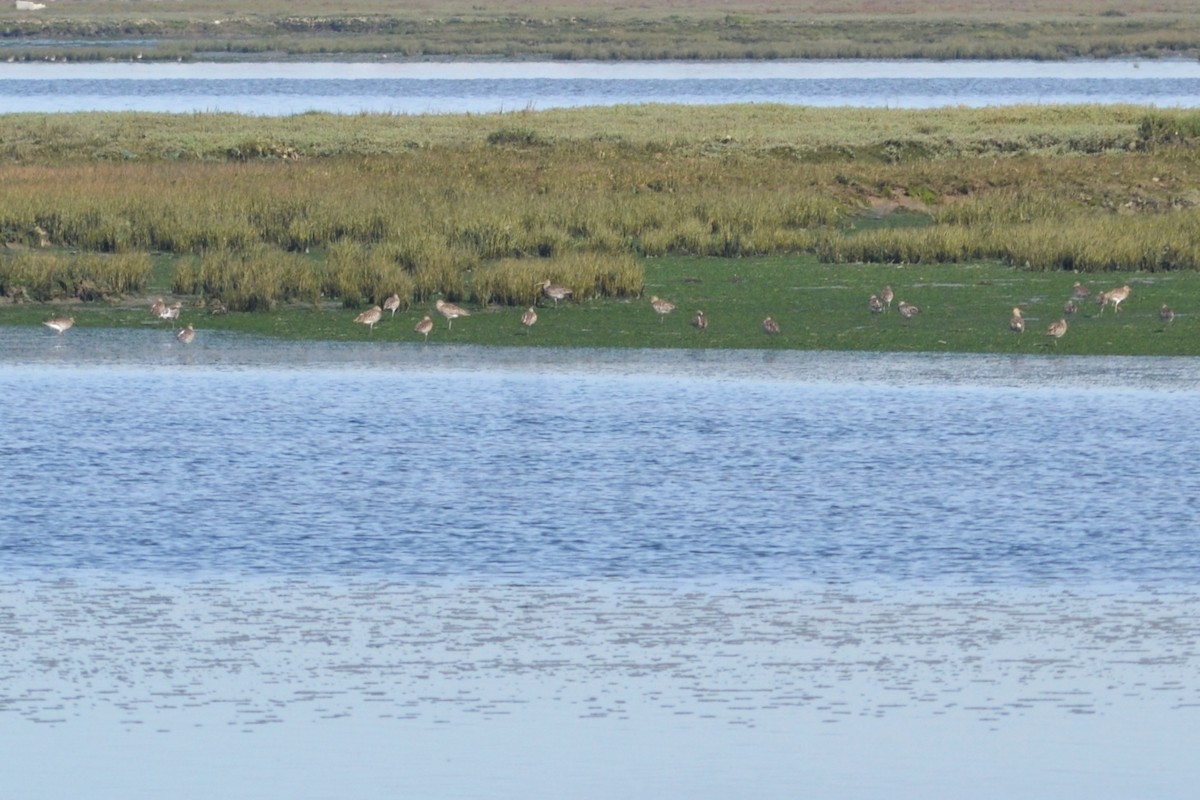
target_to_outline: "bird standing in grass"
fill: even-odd
[[[377,305],[359,314],[353,322],[368,325],[371,333],[373,333],[373,326],[380,321],[382,314],[382,308]]]
[[[871,313],[876,314],[881,313],[885,307],[881,299],[877,295],[873,294],[869,297],[868,304],[868,308]]]
[[[1164,303],[1159,310],[1159,319],[1165,323],[1169,323],[1173,321],[1175,313],[1170,307],[1169,305]]]
[[[900,313],[904,318],[909,319],[921,313],[920,308],[904,301],[900,300],[898,304],[898,309]]]
[[[1114,308],[1114,313],[1118,312],[1120,303],[1129,297],[1132,291],[1130,285],[1124,285],[1121,287],[1110,290],[1104,294],[1106,304],[1110,305]]]
[[[448,322],[448,329],[452,329],[452,323],[454,319],[461,317],[466,317],[470,316],[470,312],[454,304],[438,299],[435,304],[436,309]]]
[[[890,310],[890,306],[894,298],[894,293],[892,288],[890,285],[886,285],[881,292],[880,298],[885,305],[885,310]]]
[[[762,329],[766,334],[774,336],[780,333],[780,326],[770,315],[762,321]]]
[[[652,296],[651,301],[652,308],[659,316],[661,324],[663,318],[675,309],[675,305],[669,301],[661,299],[656,296]]]
[[[74,324],[74,317],[55,317],[44,321],[43,324],[48,327],[57,332],[60,336],[64,334],[66,330],[72,328]]]
[[[383,307],[384,310],[390,311],[393,317],[395,313],[400,307],[400,296],[394,293],[385,300]]]
[[[556,308],[559,301],[571,297],[573,294],[572,290],[564,286],[552,283],[548,278],[540,284],[543,294],[553,300]]]
[[[708,322],[707,318],[702,310],[697,310],[693,316],[691,322],[692,326],[695,327],[698,331],[702,331],[706,330],[708,326]]]
[[[1068,326],[1066,319],[1061,319],[1050,324],[1046,332],[1046,336],[1051,337],[1057,346],[1057,341],[1067,332]]]
[[[422,320],[419,321],[414,328],[414,332],[415,332],[424,336],[426,343],[429,335],[432,332],[434,325],[430,315],[425,315]]]
[[[1010,319],[1010,329],[1018,333],[1022,333],[1025,329],[1025,322],[1022,316],[1022,313],[1019,307],[1014,307],[1012,311],[1012,316]]]
[[[1080,282],[1076,281],[1073,286],[1073,290],[1072,299],[1079,300],[1087,299],[1090,294],[1090,290]]]
[[[1078,308],[1074,300],[1069,299],[1064,304],[1063,313],[1067,316],[1072,316],[1077,312]]]
[[[521,323],[524,327],[527,333],[538,320],[538,316],[534,307],[530,307],[522,314]]]

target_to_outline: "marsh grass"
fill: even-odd
[[[287,324],[271,335],[353,336],[329,321],[331,308],[353,311],[398,293],[406,315],[422,312],[437,298],[472,304],[480,312],[460,337],[507,335],[492,322],[539,300],[537,286],[546,278],[572,287],[575,297],[553,313],[581,314],[582,329],[608,343],[658,342],[671,327],[633,314],[646,295],[678,289],[689,305],[723,268],[756,276],[764,291],[781,291],[765,277],[773,269],[784,282],[871,269],[975,273],[990,264],[1010,281],[1041,281],[1072,274],[1136,274],[1147,287],[1178,280],[1200,268],[1200,192],[1193,185],[1199,130],[1191,112],[1099,107],[953,109],[925,112],[849,109],[822,110],[757,107],[648,107],[449,117],[308,116],[258,120],[228,115],[0,115],[0,236],[0,277],[12,300],[41,302],[118,301],[153,288],[205,304],[218,299],[231,311],[259,311]],[[850,331],[833,338],[786,319],[807,300],[789,307],[743,314],[739,331],[760,313],[772,313],[785,331],[769,343],[748,332],[722,340],[720,305],[708,308],[712,346],[901,347],[869,337],[871,322],[826,320],[821,329]],[[915,337],[914,346],[979,349],[977,335],[920,340],[915,322],[890,334]],[[695,284],[675,285],[666,270],[705,265]],[[712,302],[739,304],[738,283]],[[825,271],[798,272],[789,265],[821,262]],[[553,340],[542,320],[529,336]],[[933,295],[935,309],[961,301]],[[23,318],[18,305],[3,311],[6,319]],[[267,321],[237,323],[258,330]],[[125,154],[110,158],[119,141]]]
[[[152,275],[150,256],[143,253],[116,255],[33,251],[21,250],[0,258],[0,296],[15,302],[30,300],[41,302],[69,298],[86,302],[98,301],[144,291]]]
[[[475,270],[472,281],[472,300],[483,306],[496,304],[523,308],[536,304],[542,296],[542,283],[547,280],[571,289],[572,296],[569,302],[581,303],[597,298],[621,299],[641,296],[644,283],[643,265],[629,253],[610,255],[579,251],[554,258],[522,259],[504,259]]]
[[[48,120],[36,114],[0,117],[11,162],[0,165],[0,230],[8,241],[114,253],[158,251],[181,254],[325,251],[327,273],[318,279],[317,293],[355,306],[372,300],[390,282],[413,298],[467,295],[464,273],[504,259],[562,258],[574,253],[741,257],[811,251],[830,261],[939,262],[989,257],[1041,269],[1195,269],[1198,261],[1187,234],[1200,196],[1185,177],[1196,167],[1193,114],[1130,108],[953,109],[928,113],[735,107],[706,109],[639,108],[520,114],[520,136],[509,135],[508,115],[474,115],[445,119],[362,116],[332,122],[326,114],[264,121],[226,115],[76,115]],[[934,225],[904,232],[889,226],[868,236],[862,211],[881,201],[899,201],[929,216]],[[254,150],[298,152],[299,158],[230,156],[249,140],[281,143]],[[107,141],[119,138],[138,143],[142,150],[115,164],[106,159]],[[286,289],[276,300],[313,292],[309,285]],[[490,295],[489,302],[523,293],[504,290]],[[898,141],[921,141],[920,147],[894,147]],[[1113,247],[1094,245],[1100,231]],[[186,150],[195,157],[162,156]]]
[[[31,15],[8,7],[0,11],[9,54],[18,59],[133,60],[153,59],[360,58],[372,56],[399,58],[458,57],[587,59],[958,58],[1038,58],[1195,55],[1200,24],[1187,0],[1128,1],[1117,8],[1105,0],[1066,0],[1049,5],[1003,3],[998,0],[911,0],[884,4],[868,1],[806,2],[767,6],[760,3],[652,2],[601,8],[581,0],[564,0],[536,5],[520,0],[485,4],[460,2],[386,4],[380,0],[350,0],[332,9],[325,3],[268,0],[243,13],[227,4],[198,0],[184,4],[138,4],[135,13],[129,4],[58,0],[49,11]]]
[[[194,295],[205,301],[216,298],[232,311],[272,311],[280,302],[307,302],[315,306],[320,304],[320,286],[318,274],[311,261],[302,254],[284,252],[261,244],[241,250],[217,249],[182,261],[174,274],[170,291],[177,294]]]
[[[1200,224],[1200,210],[1191,208],[1162,214],[1085,214],[1079,211],[1015,221],[996,219],[970,224],[942,223],[928,227],[881,228],[852,236],[828,235],[819,238],[815,251],[823,260],[833,263],[876,262],[898,264],[937,263],[960,263],[984,259],[997,259],[1009,264],[1035,270],[1063,270],[1090,273],[1131,269],[1150,272],[1197,269],[1200,264],[1200,242],[1194,234]]]
[[[851,159],[890,163],[929,158],[1085,154],[1144,149],[1194,140],[1191,111],[1127,106],[1012,106],[976,109],[948,108],[922,110],[794,107],[781,105],[679,106],[651,104],[611,108],[561,109],[466,115],[340,115],[316,112],[284,117],[260,117],[231,114],[82,113],[0,115],[0,158],[9,163],[30,164],[227,161],[260,161],[282,166],[301,160],[339,156],[430,155],[432,151],[478,149],[505,160],[533,162],[566,154],[610,163],[632,159],[641,166],[647,190],[670,191],[668,177],[653,174],[652,159],[687,154],[708,159],[772,157],[777,162],[843,163]],[[512,129],[539,142],[534,148],[511,140]]]

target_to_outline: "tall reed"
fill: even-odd
[[[149,256],[144,253],[109,255],[86,253],[73,254],[58,252],[24,251],[0,258],[0,294],[14,300],[28,299],[43,302],[73,298],[86,301],[102,300],[142,292],[146,287],[152,272]]]
[[[340,298],[344,306],[351,308],[374,304],[382,305],[386,298],[396,293],[401,299],[401,308],[408,308],[416,291],[417,283],[402,262],[384,248],[350,240],[341,240],[330,246],[327,251],[320,282],[321,293],[326,296]]]
[[[245,250],[215,249],[186,261],[176,270],[172,283],[172,291],[178,294],[197,295],[206,300],[212,298],[220,299],[230,311],[270,311],[281,302],[300,301],[320,305],[320,283],[312,261],[305,256],[259,245]]]
[[[270,308],[281,302],[373,304],[394,293],[411,304],[439,297],[524,305],[536,298],[533,284],[549,278],[572,286],[578,299],[637,294],[642,282],[636,259],[674,255],[738,257],[812,252],[831,262],[933,263],[993,259],[1031,269],[1200,269],[1193,238],[1200,198],[1186,176],[1194,172],[1200,128],[1188,114],[1166,110],[1079,108],[950,109],[921,115],[889,111],[641,107],[608,111],[601,119],[592,110],[418,120],[355,117],[333,124],[325,114],[269,122],[223,115],[0,116],[0,143],[24,163],[0,162],[0,235],[12,248],[146,259],[154,251],[184,257],[172,285],[176,292],[223,298],[231,308]],[[125,144],[146,148],[119,162],[59,155],[61,147],[94,141],[100,153]],[[906,227],[862,215],[890,204],[906,207],[925,224]],[[71,294],[68,282],[27,278],[20,284],[46,298]],[[132,291],[136,281],[92,281],[100,295]],[[302,157],[278,157],[273,143]],[[179,151],[222,155],[175,158]],[[851,143],[830,148],[840,134]],[[236,159],[226,148],[241,141]]]
[[[588,252],[572,252],[557,257],[524,259],[508,258],[488,264],[474,271],[472,283],[472,299],[481,305],[497,304],[513,306],[535,305],[541,295],[543,282],[548,280],[571,290],[573,302],[582,302],[595,297],[616,298],[640,296],[644,285],[644,271],[640,261],[628,253],[612,254]]]

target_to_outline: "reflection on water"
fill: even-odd
[[[0,630],[8,647],[0,655],[0,732],[10,756],[35,742],[49,743],[36,759],[18,760],[5,777],[22,798],[67,797],[72,773],[86,768],[103,776],[88,784],[90,797],[150,798],[191,772],[205,773],[186,796],[261,797],[379,796],[392,793],[513,798],[536,796],[611,797],[618,787],[631,797],[728,797],[752,787],[755,797],[794,798],[797,785],[824,786],[821,797],[928,797],[931,785],[957,796],[1129,797],[1185,797],[1192,783],[1198,711],[1196,594],[1166,592],[946,591],[605,581],[526,585],[468,582],[162,582],[121,584],[87,579],[23,582],[0,590]],[[124,770],[113,746],[156,755]],[[220,779],[186,755],[194,749],[220,761]],[[283,767],[263,794],[262,760]]]
[[[799,784],[824,797],[1186,797],[1195,782],[1199,544],[1194,532],[1197,359],[1106,359],[752,352],[563,351],[382,344],[282,343],[213,334],[184,349],[163,332],[1,329],[0,562],[10,580],[0,591],[0,739],[16,764],[4,777],[21,797],[163,797],[163,786],[189,775],[185,797],[582,796],[794,797]],[[282,765],[265,792],[262,763]],[[122,769],[128,749],[151,756]]]
[[[11,647],[0,659],[0,668],[17,677],[0,691],[0,709],[46,725],[68,723],[98,700],[119,710],[122,724],[170,727],[193,722],[191,710],[209,710],[201,719],[240,728],[363,714],[382,719],[445,721],[513,715],[552,701],[580,718],[632,718],[663,711],[736,725],[757,726],[764,716],[781,714],[794,721],[834,723],[849,717],[964,715],[994,727],[1040,709],[1091,716],[1119,703],[1138,702],[1157,713],[1200,707],[1195,641],[1200,632],[1200,616],[1179,614],[1180,602],[1195,603],[1189,594],[1155,593],[1080,595],[1063,591],[873,591],[804,584],[789,587],[604,581],[528,585],[453,581],[325,584],[306,582],[165,582],[125,585],[89,580],[24,581],[0,590],[5,613],[0,628]]]

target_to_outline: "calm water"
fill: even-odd
[[[1027,585],[1149,581],[1188,584],[1200,575],[1200,541],[1191,528],[1200,477],[1193,468],[1196,365],[1179,392],[1128,385],[1098,390],[1087,361],[1056,360],[1061,387],[1040,389],[1034,359],[977,359],[1008,379],[1008,386],[935,381],[974,359],[760,353],[666,356],[644,352],[625,370],[619,352],[583,353],[589,373],[571,367],[572,354],[515,351],[501,369],[484,350],[386,346],[366,349],[347,367],[328,346],[278,346],[311,354],[308,365],[264,366],[235,339],[219,338],[195,349],[161,342],[169,332],[75,332],[62,340],[45,330],[14,329],[3,336],[27,338],[26,363],[9,365],[0,378],[0,395],[10,399],[0,453],[9,479],[0,527],[11,532],[0,546],[9,569],[228,573],[527,579],[720,577]],[[90,339],[119,352],[126,337],[161,348],[151,364],[58,364]],[[854,376],[890,374],[897,380],[864,385]],[[70,486],[70,503],[50,486]]]
[[[811,106],[928,107],[1059,103],[1144,104],[1165,107],[1196,107],[1200,102],[1200,61],[978,62],[882,61],[668,62],[629,63],[549,62],[521,63],[270,64],[0,64],[0,109],[10,112],[65,112],[89,110],[126,110],[179,112],[214,111],[282,115],[311,111],[405,113],[486,112],[645,103],[723,104],[728,103],[776,103]]]
[[[1,329],[0,334],[0,564],[9,580],[0,590],[0,738],[14,765],[4,777],[18,797],[473,797],[581,796],[794,797],[800,788],[823,797],[1188,797],[1200,773],[1193,763],[1200,736],[1200,546],[1194,511],[1200,361],[749,352],[701,353],[282,343],[208,333],[184,349],[165,331]]]

